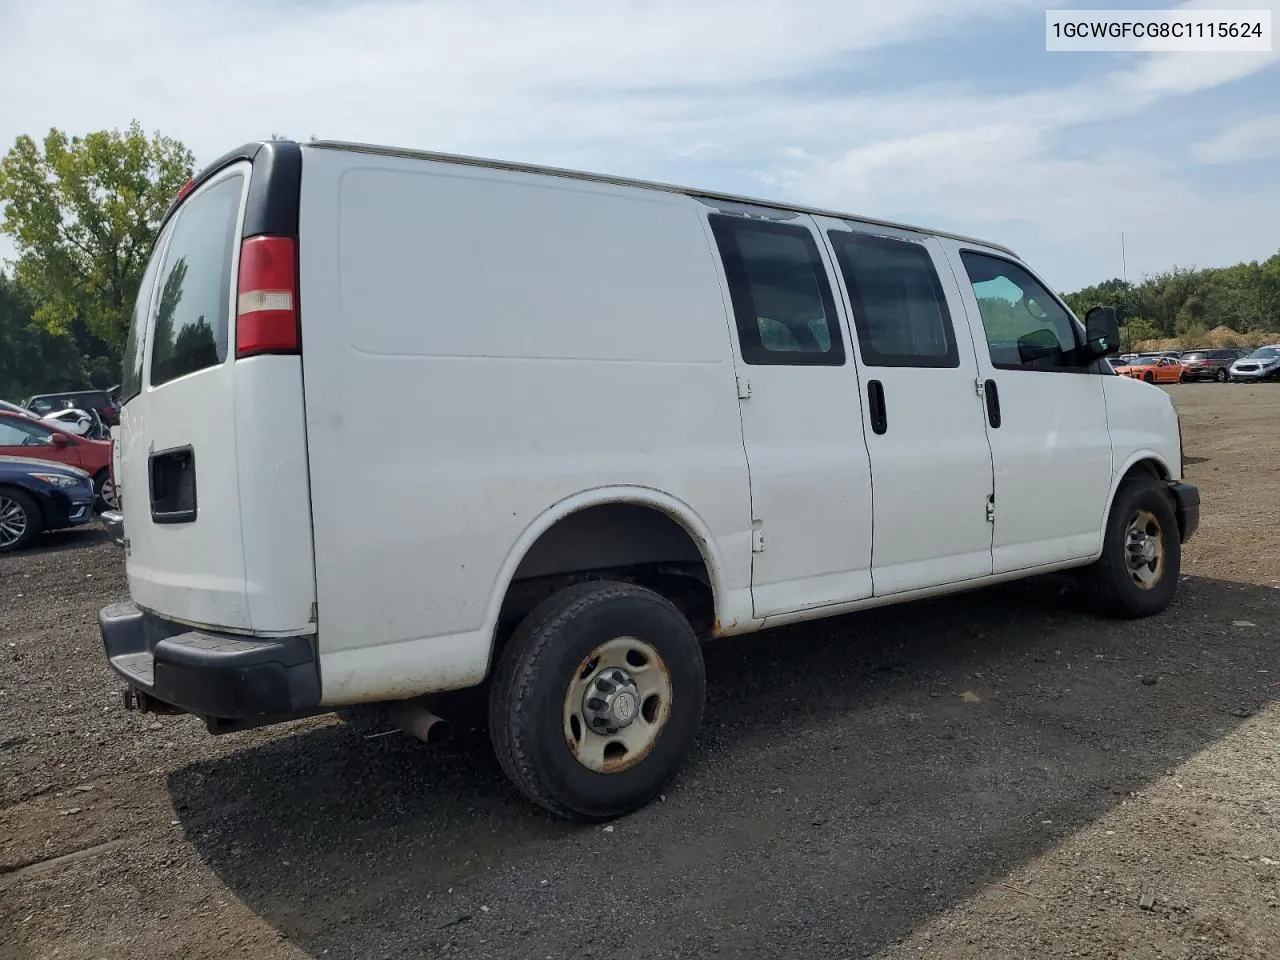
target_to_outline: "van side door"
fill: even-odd
[[[989,430],[995,474],[993,562],[995,574],[1086,559],[1099,552],[1112,478],[1113,458],[1100,364],[1083,362],[1083,331],[1068,309],[1028,267],[1004,253],[944,238],[943,243],[959,284],[978,351],[990,419]]]
[[[856,375],[831,280],[830,264],[810,218],[774,210],[752,215],[733,209],[708,214],[712,242],[721,262],[726,302],[733,319],[735,361],[743,436],[749,471],[753,525],[752,590],[754,616],[766,617],[871,597],[871,482]]]
[[[976,393],[977,370],[974,345],[945,255],[928,235],[837,220],[820,220],[824,236],[838,265],[856,339],[874,492],[874,539],[872,573],[876,597],[981,578],[991,574],[991,528],[987,512],[993,489],[992,464],[980,397]]]

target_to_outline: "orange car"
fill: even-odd
[[[1181,381],[1183,373],[1183,366],[1179,360],[1162,356],[1160,357],[1138,357],[1126,364],[1115,366],[1116,374],[1144,380],[1149,383],[1177,383]]]

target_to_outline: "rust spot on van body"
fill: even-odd
[[[726,624],[722,625],[718,617],[713,620],[710,636],[715,637],[722,637],[730,635],[729,631],[735,630],[738,624],[737,620],[731,620]]]

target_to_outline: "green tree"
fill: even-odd
[[[1212,332],[1222,326],[1237,334],[1254,334],[1263,339],[1280,331],[1280,252],[1265,260],[1200,270],[1178,268],[1151,276],[1134,285],[1113,279],[1063,296],[1076,315],[1082,317],[1094,305],[1114,305],[1122,325],[1122,341],[1127,348],[1139,341],[1176,338],[1186,347],[1208,345],[1211,341],[1232,339]]]
[[[1161,332],[1152,321],[1141,318],[1132,318],[1121,330],[1121,339],[1122,349],[1129,351],[1133,350],[1136,343],[1146,340],[1158,338]]]
[[[1064,300],[1077,317],[1083,320],[1088,310],[1095,306],[1111,306],[1116,309],[1118,322],[1122,325],[1135,315],[1134,304],[1134,293],[1132,285],[1121,279],[1115,278],[1077,292],[1064,295]]]
[[[18,403],[33,393],[81,387],[90,375],[74,337],[69,335],[57,336],[32,323],[33,309],[29,299],[12,279],[0,272],[0,397]]]
[[[0,163],[0,201],[6,205],[1,229],[12,237],[18,250],[15,277],[37,304],[35,322],[54,334],[72,333],[78,320],[89,334],[102,341],[111,360],[118,363],[133,302],[163,214],[192,173],[194,157],[179,141],[155,133],[149,140],[135,120],[126,131],[100,131],[76,138],[52,128],[39,146],[31,136],[21,135]]]

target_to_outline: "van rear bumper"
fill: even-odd
[[[255,638],[208,632],[163,619],[127,602],[104,607],[99,614],[100,630],[109,666],[136,691],[178,710],[205,718],[266,723],[317,712],[321,693],[318,664],[313,637]]]

